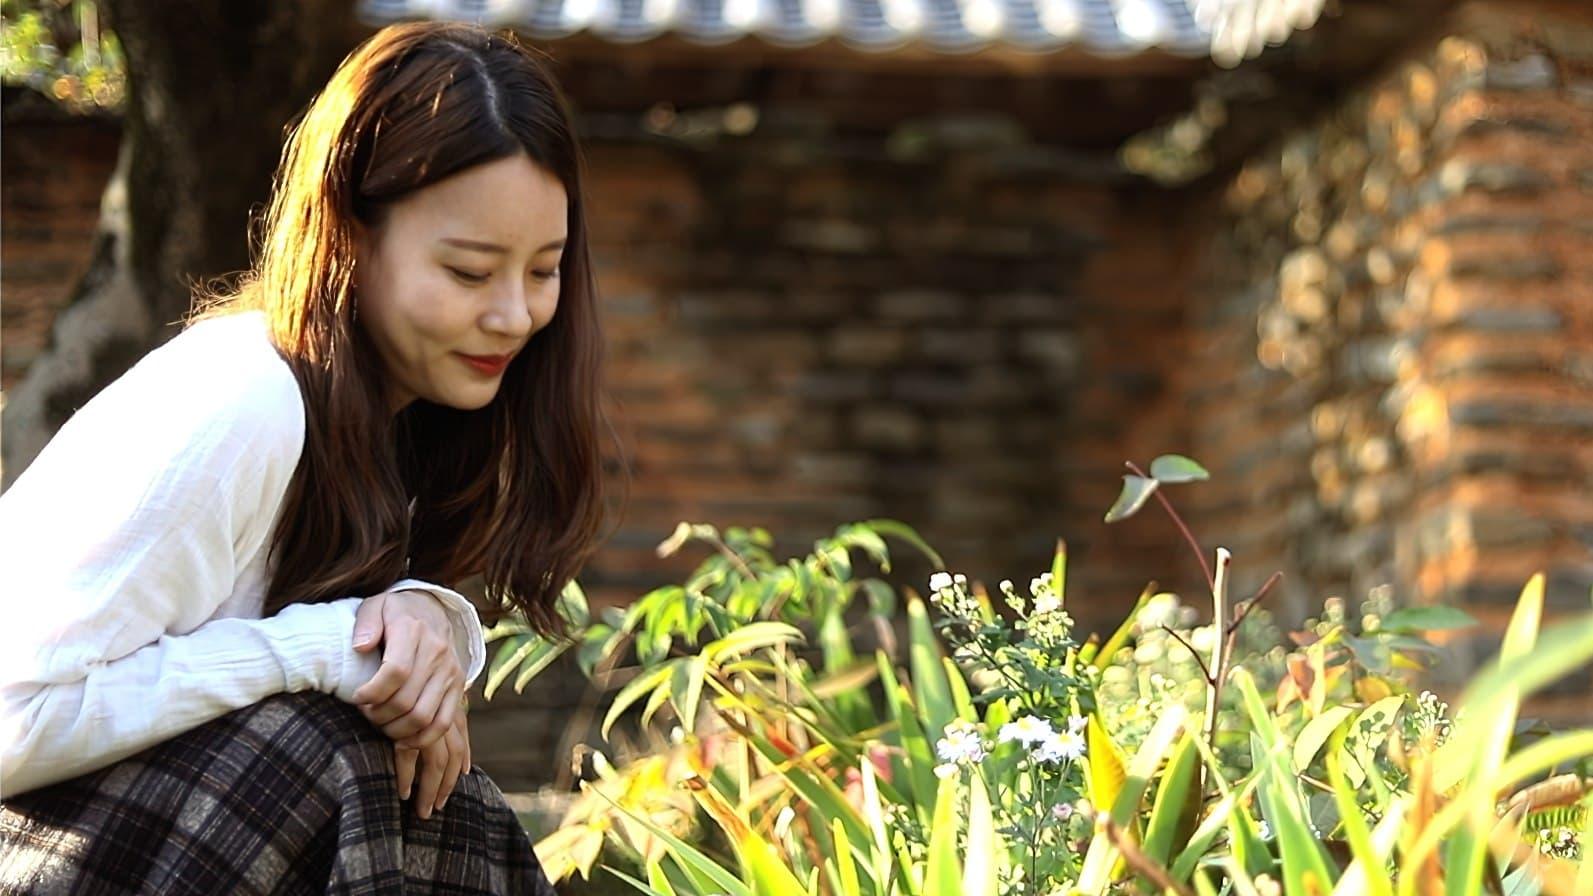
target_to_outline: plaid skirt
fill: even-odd
[[[0,805],[0,894],[199,894],[215,896],[234,894],[554,894],[514,813],[496,785],[478,769],[461,776],[445,808],[423,821],[398,797],[392,742],[354,707],[328,694],[280,694],[233,712],[101,770],[18,795]]]

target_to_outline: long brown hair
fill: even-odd
[[[470,25],[413,21],[384,28],[351,52],[304,113],[285,145],[266,217],[255,222],[255,263],[228,295],[210,295],[199,317],[251,308],[265,311],[274,342],[299,380],[306,411],[305,445],[271,543],[275,568],[266,599],[266,616],[289,604],[375,594],[406,575],[450,585],[480,574],[491,606],[480,608],[489,623],[516,607],[544,634],[565,633],[556,599],[595,547],[603,509],[599,429],[608,426],[600,402],[602,347],[582,190],[583,166],[567,102],[542,63],[511,37]],[[521,153],[560,179],[568,197],[568,228],[557,313],[506,370],[499,393],[486,408],[467,412],[418,400],[394,417],[383,397],[381,364],[356,318],[354,222],[372,226],[389,203],[476,165]]]

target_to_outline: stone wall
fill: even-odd
[[[1548,605],[1558,611],[1586,609],[1593,580],[1593,502],[1587,495],[1593,464],[1593,45],[1593,21],[1567,6],[1493,3],[1464,5],[1414,58],[1400,60],[1317,125],[1254,157],[1226,186],[1214,216],[1219,234],[1204,262],[1206,302],[1195,323],[1199,350],[1187,387],[1198,453],[1230,487],[1214,490],[1200,517],[1236,551],[1239,588],[1252,589],[1276,568],[1286,571],[1284,601],[1293,613],[1307,612],[1329,593],[1360,600],[1374,587],[1392,586],[1396,601],[1460,605],[1487,622],[1487,632],[1459,643],[1440,675],[1453,680],[1496,646],[1498,631],[1531,573],[1548,572]],[[1539,709],[1584,719],[1593,706],[1583,677]]]

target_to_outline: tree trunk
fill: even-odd
[[[54,324],[49,346],[7,398],[3,421],[4,483],[8,486],[73,412],[149,350],[174,335],[190,304],[193,283],[245,269],[249,263],[249,214],[264,207],[287,127],[366,30],[354,22],[351,0],[107,0],[109,24],[125,48],[128,81],[123,134],[117,165],[102,199],[100,223],[91,265]]]

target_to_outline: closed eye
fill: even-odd
[[[490,275],[482,274],[476,274],[451,267],[447,267],[447,270],[460,280],[468,284],[479,284],[485,282]]]

